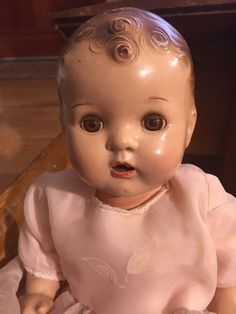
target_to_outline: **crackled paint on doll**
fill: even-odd
[[[136,11],[133,18],[126,18],[124,13],[120,19],[118,12],[114,11],[89,22],[72,39],[64,56],[64,62],[60,69],[58,78],[62,102],[62,117],[66,139],[72,164],[82,179],[96,189],[98,197],[104,202],[127,209],[139,205],[155,193],[172,177],[182,160],[184,150],[188,146],[195,124],[196,114],[192,89],[192,81],[191,62],[185,42],[170,26],[152,14],[147,13],[147,18]]]

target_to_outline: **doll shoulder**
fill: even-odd
[[[66,210],[72,205],[70,204],[80,203],[82,204],[93,192],[93,190],[79,179],[76,172],[72,169],[68,169],[58,172],[48,172],[44,173],[35,180],[30,187],[26,195],[24,205],[24,210],[26,218],[30,213],[39,211],[41,212],[49,210],[53,212],[58,210],[58,208]]]
[[[35,190],[50,195],[51,193],[59,195],[60,194],[76,194],[90,192],[91,194],[91,189],[83,182],[79,178],[75,170],[71,169],[66,169],[66,170],[55,172],[46,172],[40,175],[31,185],[28,191],[28,194]]]
[[[236,208],[236,200],[234,196],[226,192],[223,186],[218,178],[214,175],[206,173],[201,169],[195,165],[187,164],[182,164],[179,168],[174,178],[174,182],[176,180],[181,187],[190,197],[202,200],[205,200],[205,204],[208,209],[209,210],[213,209],[224,204],[234,203]]]

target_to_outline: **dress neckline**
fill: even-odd
[[[96,207],[102,210],[109,211],[117,214],[128,215],[138,214],[144,212],[148,210],[152,204],[153,204],[164,194],[169,190],[169,184],[167,183],[165,184],[164,184],[158,192],[157,192],[150,198],[144,203],[134,208],[128,210],[113,206],[110,205],[105,203],[97,198],[96,194],[95,196],[96,191],[94,190],[92,198],[95,203]]]

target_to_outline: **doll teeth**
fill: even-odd
[[[127,163],[114,163],[111,168],[111,172],[112,176],[119,177],[128,177],[132,175],[134,173],[135,169],[135,168]]]
[[[116,170],[117,171],[121,171],[119,172],[126,171],[135,170],[133,169],[135,168],[127,163],[117,163],[113,165],[112,164],[112,168]]]
[[[131,166],[126,164],[120,164],[112,168],[116,169],[116,171],[125,171],[134,170],[134,167]]]

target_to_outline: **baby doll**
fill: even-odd
[[[207,309],[218,313],[236,314],[236,203],[234,197],[226,193],[217,178],[192,165],[181,165],[183,154],[190,141],[196,120],[193,71],[190,53],[187,44],[180,34],[164,20],[149,12],[133,8],[122,8],[104,13],[91,19],[78,29],[69,41],[59,66],[58,81],[61,104],[61,119],[72,168],[56,173],[45,173],[30,187],[25,202],[25,224],[21,231],[19,243],[19,255],[27,272],[26,294],[21,301],[22,314],[43,313],[148,314],[207,313]],[[69,289],[53,302],[59,287],[59,280],[67,280]]]

